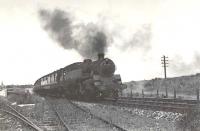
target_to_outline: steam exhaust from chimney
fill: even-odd
[[[71,17],[71,14],[62,10],[56,9],[54,11],[44,10],[46,9],[43,9],[39,10],[39,16],[43,23],[43,27],[48,33],[52,39],[56,41],[61,47],[68,50],[73,49],[77,51],[83,58],[89,58],[94,59],[98,56],[96,54],[100,52],[104,53],[107,51],[108,45],[108,38],[105,31],[100,29],[97,25],[92,23],[84,24],[83,23],[77,24],[73,24],[74,22]]]

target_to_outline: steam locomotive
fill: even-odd
[[[41,95],[54,96],[61,97],[65,97],[73,99],[91,99],[108,97],[117,98],[120,93],[126,86],[122,83],[120,75],[114,75],[115,69],[115,65],[113,61],[111,59],[105,58],[103,53],[99,53],[101,54],[98,54],[98,58],[95,62],[90,59],[86,59],[82,62],[77,62],[60,69],[44,76],[40,78],[35,82],[33,91],[38,94]]]

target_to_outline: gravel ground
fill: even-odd
[[[182,120],[186,115],[184,114],[168,112],[158,111],[146,110],[123,107],[105,105],[101,104],[97,104],[82,102],[74,102],[79,105],[83,108],[98,116],[99,116],[129,131],[183,131],[183,127],[188,126],[185,131],[200,131],[199,124],[200,126],[200,115],[195,115],[198,113],[193,113],[186,119],[186,123],[182,122]],[[72,131],[108,131],[117,130],[93,118],[89,115],[80,111],[80,110],[75,108],[71,105],[69,103],[67,104],[65,99],[60,99],[57,103],[57,107],[65,118],[67,123]],[[46,104],[46,100],[38,96],[34,96],[34,105],[18,108],[23,114],[31,119],[34,123],[39,124],[43,123],[45,116]],[[22,130],[26,131],[27,129],[23,129],[23,125],[13,119],[8,118],[4,120],[3,113],[0,113],[0,131],[2,130],[4,131],[17,130],[21,131]],[[198,119],[193,121],[194,115]],[[13,127],[9,125],[14,125]]]
[[[91,115],[82,111],[74,106],[72,104],[68,103],[66,99],[62,99],[58,100],[55,100],[54,103],[56,103],[56,107],[59,112],[61,113],[64,118],[64,122],[65,121],[67,125],[69,125],[70,130],[75,131],[113,131],[117,130],[109,125],[104,123],[101,121],[91,117]]]
[[[17,130],[18,131],[22,130],[22,128],[24,125],[15,118],[13,118],[13,117],[8,115],[3,112],[0,112],[0,130],[3,131],[9,131],[14,130],[12,131]]]
[[[0,131],[33,131],[33,129],[20,120],[11,115],[6,113],[2,111],[0,111]],[[16,106],[12,106],[19,111],[24,114],[24,113],[28,114],[26,113],[28,112],[23,112],[22,108]],[[1,100],[0,105],[2,101],[4,103],[7,100],[4,98],[0,98],[0,102]],[[7,110],[8,109],[4,107],[6,106],[0,106],[1,109]],[[1,104],[3,105],[5,104]]]
[[[123,107],[111,106],[106,105],[89,103],[79,102],[74,102],[85,109],[91,110],[90,111],[90,112],[95,114],[118,125],[128,130],[129,131],[179,131],[183,130],[179,128],[176,124],[182,117],[183,115],[179,113],[166,112],[160,111],[155,111],[138,109],[128,108]]]

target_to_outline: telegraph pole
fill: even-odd
[[[164,65],[161,67],[164,67],[164,78],[166,79],[167,78],[166,71],[166,67],[168,67],[168,63],[169,64],[167,59],[169,58],[167,57],[166,57],[164,54],[162,58],[161,56],[161,61],[162,63],[160,64]],[[166,86],[166,98],[168,98],[168,91]]]
[[[167,76],[166,71],[166,67],[168,67],[168,63],[169,64],[167,59],[169,58],[167,57],[166,57],[164,54],[162,58],[161,56],[161,61],[162,63],[160,64],[164,65],[161,67],[164,67],[164,77],[166,80]]]

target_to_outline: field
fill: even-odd
[[[123,96],[140,96],[143,94],[147,96],[152,96],[166,97],[166,91],[168,97],[174,97],[174,94],[176,94],[175,98],[186,99],[197,99],[197,96],[198,90],[200,87],[200,74],[196,74],[196,75],[185,76],[170,78],[165,79],[161,78],[156,78],[151,80],[133,81],[125,83],[127,86],[127,90],[126,88],[123,92]]]

